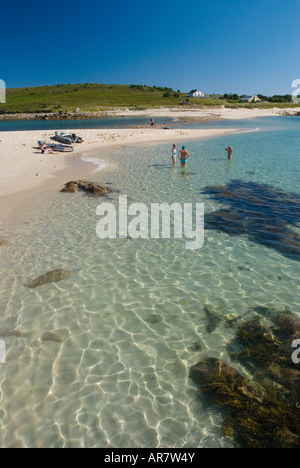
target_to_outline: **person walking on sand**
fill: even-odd
[[[176,163],[176,157],[177,153],[176,146],[177,145],[173,144],[172,151],[172,161],[174,166]]]
[[[233,159],[232,158],[232,154],[233,150],[232,147],[229,147],[224,150],[227,151],[228,159],[229,160]]]
[[[179,158],[181,162],[181,166],[183,167],[186,166],[187,160],[190,156],[189,152],[186,150],[184,145],[183,144],[182,149],[179,153]]]

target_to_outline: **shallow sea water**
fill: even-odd
[[[236,330],[225,318],[242,317],[255,307],[264,306],[274,310],[287,308],[300,315],[299,290],[299,263],[297,259],[248,240],[247,236],[232,236],[223,232],[206,230],[204,247],[198,250],[186,250],[184,239],[100,239],[96,234],[98,204],[109,201],[118,207],[119,194],[127,194],[129,203],[142,202],[149,206],[154,202],[204,203],[206,213],[219,209],[221,205],[202,192],[205,186],[226,184],[233,180],[261,183],[289,192],[300,193],[299,134],[299,118],[278,118],[257,124],[257,119],[249,123],[249,128],[261,127],[258,132],[185,142],[191,156],[186,169],[171,166],[171,144],[122,147],[95,156],[108,162],[105,170],[90,175],[89,179],[105,185],[109,183],[114,190],[107,198],[93,198],[81,192],[49,194],[23,206],[15,215],[19,221],[17,228],[5,227],[2,237],[8,236],[9,244],[0,249],[1,292],[0,297],[0,329],[18,329],[25,333],[24,337],[11,336],[3,338],[6,346],[6,364],[1,364],[0,391],[0,447],[76,447],[135,448],[234,447],[234,441],[222,435],[220,429],[224,413],[188,377],[190,367],[205,357],[217,357],[247,373],[230,355]],[[59,268],[67,269],[71,275],[63,281],[31,289],[24,285],[44,273]],[[205,306],[219,315],[220,323],[214,331],[209,332]],[[44,332],[52,332],[62,338],[62,342],[44,341]],[[224,149],[230,145],[234,148],[232,162],[227,161]]]

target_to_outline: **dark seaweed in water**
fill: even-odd
[[[243,323],[238,327],[236,338],[241,348],[236,358],[243,364],[252,363],[252,376],[251,380],[240,374],[238,370],[213,357],[206,358],[190,368],[190,376],[196,383],[200,384],[205,392],[211,395],[216,403],[228,409],[228,417],[223,421],[222,429],[223,435],[235,436],[240,446],[250,448],[300,448],[300,367],[292,361],[292,349],[291,345],[295,337],[299,337],[300,325],[300,319],[288,312],[284,313],[279,312],[273,320],[274,326],[267,327],[261,322],[257,320],[251,320]]]
[[[290,229],[291,226],[300,227],[300,195],[295,193],[288,193],[265,184],[235,180],[225,186],[209,186],[204,189],[204,193],[211,195],[216,200],[225,204],[227,208],[206,215],[205,220],[205,225],[206,229],[220,230],[233,235],[248,235],[250,240],[275,249],[285,255],[291,255],[298,260],[300,259],[300,236],[295,232]]]

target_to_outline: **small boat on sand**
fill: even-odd
[[[65,144],[79,143],[83,142],[83,139],[75,134],[73,133],[74,134],[64,132],[60,132],[56,131],[55,134],[56,135],[50,138],[53,140],[58,141]]]
[[[53,151],[66,152],[73,152],[74,150],[73,146],[60,144],[51,143],[47,143],[47,148],[51,148]],[[44,142],[42,141],[38,141],[38,144],[40,148],[43,146]]]

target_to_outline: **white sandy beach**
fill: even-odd
[[[289,114],[295,114],[300,111],[300,107],[296,108],[277,108],[275,107],[270,109],[250,108],[226,108],[223,106],[221,107],[211,108],[207,107],[199,108],[195,107],[179,108],[160,108],[141,110],[120,109],[110,113],[110,115],[117,117],[124,116],[134,116],[138,117],[145,116],[149,116],[149,118],[162,117],[205,119],[217,120],[220,119],[247,119],[259,117],[278,116]]]
[[[84,143],[74,145],[74,153],[61,153],[42,155],[37,146],[37,140],[43,140],[50,141],[50,137],[55,133],[51,130],[47,131],[30,131],[0,132],[0,221],[9,214],[21,199],[47,191],[56,191],[71,179],[82,177],[90,172],[92,167],[81,161],[81,155],[86,156],[100,151],[104,160],[105,154],[102,149],[109,147],[127,144],[140,144],[156,142],[174,142],[183,143],[189,140],[207,137],[212,137],[235,132],[239,129],[163,129],[150,126],[146,128],[114,129],[88,129],[69,131],[77,133],[84,139]],[[202,118],[208,116],[218,118],[237,119],[267,116],[281,115],[289,111],[288,109],[270,109],[264,110],[256,109],[252,110],[246,109],[188,109],[176,110],[163,108],[145,111],[135,111],[123,110],[115,111],[113,115],[118,116],[123,115],[156,117],[161,116],[179,118],[183,117]],[[299,109],[291,109],[294,114]]]

